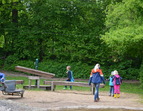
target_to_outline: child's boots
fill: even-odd
[[[114,98],[118,97],[117,96],[117,94],[114,94]]]
[[[114,94],[114,98],[119,98],[120,96],[120,94]]]
[[[120,96],[120,94],[117,94],[117,98],[121,97]]]

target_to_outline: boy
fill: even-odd
[[[66,74],[67,72],[67,77],[68,77],[66,81],[73,82],[74,82],[73,73],[70,69],[71,69],[71,66],[67,66],[66,68],[67,70]],[[66,85],[64,89],[67,89],[67,87]],[[72,86],[70,86],[70,89],[72,89]]]

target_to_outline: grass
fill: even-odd
[[[121,92],[129,93],[138,94],[142,97],[140,98],[143,98],[143,90],[141,87],[140,89],[140,84],[138,83],[124,83],[124,81],[122,85],[121,86],[121,90],[120,88]],[[24,80],[24,84],[23,85],[18,85],[17,84],[18,88],[22,88],[23,86],[24,85],[28,85],[28,78],[27,77],[15,76],[7,76],[6,79],[9,80]],[[73,86],[73,90],[80,91],[90,91],[90,88],[88,87],[83,87]],[[100,91],[109,91],[109,87],[108,82],[106,82],[106,86],[104,88],[100,88]],[[56,86],[56,90],[63,90],[64,86]],[[40,79],[40,85],[43,85],[43,81],[46,79]],[[32,82],[33,86],[35,83],[34,79]],[[40,90],[38,89],[33,89],[36,90]]]

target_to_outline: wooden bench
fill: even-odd
[[[25,89],[28,87],[29,89],[34,88],[42,88],[43,90],[43,88],[47,90],[48,88],[49,90],[49,86],[40,86],[40,76],[43,77],[47,78],[51,78],[55,76],[55,74],[47,72],[42,71],[29,68],[21,66],[17,66],[16,65],[15,70],[24,72],[29,73],[34,75],[34,76],[30,76],[28,77],[29,81],[29,85],[27,86],[24,86]],[[36,82],[35,86],[31,85],[31,81],[33,80],[36,80]],[[38,76],[35,76],[36,74]]]
[[[24,84],[24,80],[16,80],[16,84]]]
[[[69,86],[78,86],[85,87],[90,87],[90,88],[92,92],[92,94],[94,94],[95,88],[93,84],[92,84],[89,86],[89,84],[84,82],[75,82],[61,81],[44,81],[44,84],[50,84],[51,86],[51,91],[55,91],[56,85],[60,85]],[[102,84],[100,84],[100,88],[104,87],[104,85]]]

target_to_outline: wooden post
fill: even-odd
[[[54,91],[54,84],[52,80],[51,85],[51,91]]]
[[[31,89],[31,80],[29,78],[29,89]]]

